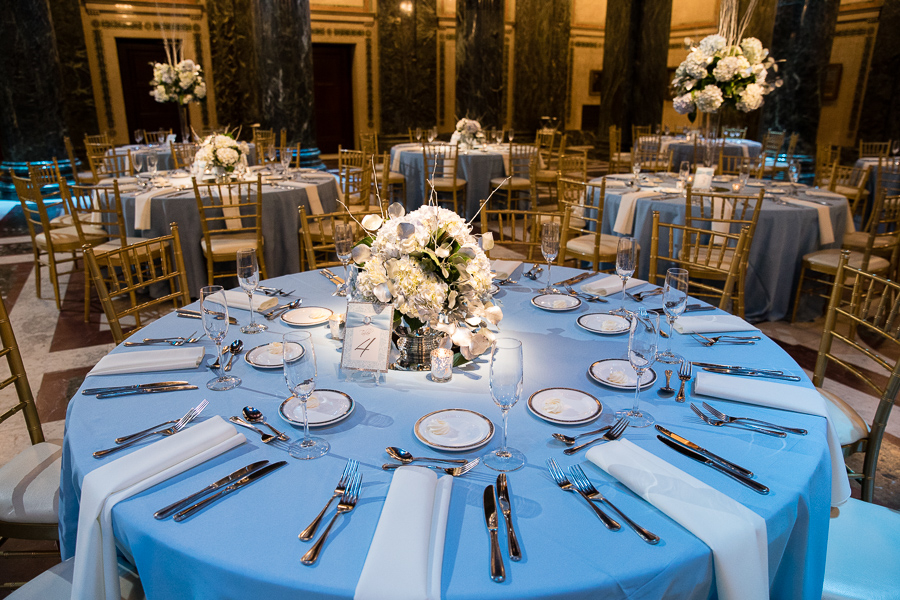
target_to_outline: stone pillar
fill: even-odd
[[[567,0],[517,0],[515,14],[513,117],[515,129],[527,132],[535,131],[541,126],[540,117],[547,116],[559,118],[559,130],[565,130],[566,104],[566,91],[568,87],[568,50],[571,25],[570,4]]]
[[[821,108],[820,87],[823,73],[829,62],[838,13],[841,0],[778,0],[770,54],[778,60],[785,60],[780,65],[779,73],[783,80],[783,86],[767,96],[761,121],[761,132],[771,129],[783,131],[788,135],[795,133],[800,134],[796,154],[814,154]]]
[[[900,27],[900,0],[885,0],[880,13],[877,36],[875,41],[870,68],[857,131],[857,140],[882,141],[900,138],[900,76],[900,42],[896,33]]]
[[[482,126],[488,128],[498,128],[504,125],[503,89],[504,0],[457,0],[456,56],[456,114],[460,117],[467,117],[479,120]]]
[[[777,0],[759,0],[743,37],[754,37],[760,40],[763,46],[771,51],[776,10],[777,6]],[[739,113],[740,124],[748,127],[746,137],[750,139],[761,140],[764,134],[760,128],[760,121],[764,110],[758,110],[751,113]],[[740,11],[743,16],[751,0],[741,0]]]
[[[242,126],[249,135],[249,125],[261,121],[258,106],[258,90],[254,83],[258,78],[253,41],[253,24],[251,18],[251,0],[210,0],[207,4],[207,11],[211,54],[210,61],[213,77],[218,125],[235,129]]]

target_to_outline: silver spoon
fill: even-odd
[[[264,315],[267,320],[273,320],[282,314],[286,311],[291,309],[296,308],[302,303],[302,299],[298,299],[285,305],[280,306],[275,308],[270,312]]]
[[[416,461],[437,462],[455,464],[466,464],[468,461],[464,459],[453,459],[431,458],[417,458],[412,455],[405,449],[397,447],[387,447],[386,452],[393,458],[403,463],[410,463]]]
[[[612,425],[608,425],[599,429],[571,436],[559,433],[550,434],[556,439],[568,445],[573,445],[577,439],[585,436],[599,434],[611,429]]]
[[[252,423],[260,422],[264,424],[278,436],[278,438],[284,441],[288,441],[290,437],[278,430],[268,423],[261,411],[252,406],[247,406],[243,408],[242,413],[246,420]]]
[[[232,363],[235,357],[242,350],[243,344],[243,340],[238,339],[233,341],[229,348],[230,356],[228,361],[225,366],[224,371],[231,371]]]

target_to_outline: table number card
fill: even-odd
[[[349,302],[347,313],[341,362],[342,369],[373,372],[387,372],[391,348],[391,334],[393,318],[393,307],[389,305],[360,302]]]
[[[715,168],[697,167],[693,183],[693,189],[704,190],[709,190],[712,186],[712,179],[715,173]]]

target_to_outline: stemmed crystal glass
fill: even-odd
[[[222,343],[227,333],[229,325],[228,309],[223,287],[219,285],[202,287],[200,291],[202,320],[205,332],[209,338],[215,342],[217,350],[217,363],[219,367],[218,376],[207,382],[207,388],[216,391],[222,391],[232,389],[242,383],[239,377],[225,375],[222,357]]]
[[[669,335],[666,345],[666,350],[658,355],[657,360],[662,363],[673,364],[679,364],[683,361],[682,357],[674,353],[671,349],[671,341],[674,334],[673,327],[675,320],[685,311],[687,304],[689,279],[687,270],[679,268],[671,268],[667,270],[663,294],[663,308],[669,328]]]
[[[742,191],[749,181],[751,173],[751,167],[749,162],[742,162],[739,173],[739,181],[741,185],[741,189]]]
[[[135,140],[138,145],[142,144],[144,135],[144,133],[143,129],[136,129],[134,132],[134,136]]]
[[[152,150],[146,154],[147,168],[148,172],[151,176],[156,174],[158,169],[158,154]]]
[[[344,282],[334,295],[343,297],[347,295],[347,291],[349,279],[348,274],[348,265],[352,259],[353,237],[353,229],[351,225],[347,223],[334,223],[334,240],[336,253],[344,268]]]
[[[507,132],[508,141],[511,143],[514,141],[515,131],[513,128],[509,128]]]
[[[800,172],[801,168],[798,160],[792,160],[789,164],[788,168],[788,172],[791,183],[792,194],[796,194],[796,187],[799,180]]]
[[[551,269],[552,261],[555,260],[559,252],[560,244],[560,224],[555,222],[547,222],[542,225],[541,249],[544,257],[548,264],[547,275],[548,279],[546,287],[537,291],[541,293],[553,293],[551,274]]]
[[[650,312],[643,323],[636,318],[632,318],[629,339],[628,354],[630,363],[636,374],[635,391],[633,408],[617,411],[615,415],[617,419],[624,418],[628,420],[630,427],[640,428],[652,425],[655,421],[654,417],[647,412],[639,410],[639,399],[641,384],[644,372],[653,364],[657,356],[659,316]],[[650,323],[650,328],[646,327],[644,323]]]
[[[437,127],[435,126],[436,127],[432,127],[427,130],[427,139],[429,143],[432,143],[437,136]]]
[[[239,249],[236,254],[237,272],[238,279],[242,289],[248,294],[248,298],[250,305],[250,322],[239,330],[244,333],[251,334],[259,333],[268,329],[266,325],[262,323],[255,323],[254,318],[253,295],[259,284],[259,270],[258,266],[257,253],[255,248]]]
[[[500,448],[483,455],[482,462],[489,468],[503,472],[514,471],[525,465],[525,458],[523,453],[507,446],[508,416],[509,410],[516,404],[521,395],[523,387],[523,357],[521,341],[513,338],[500,338],[493,341],[490,362],[490,386],[492,399],[500,407],[502,416],[502,442]]]
[[[280,160],[282,167],[283,174],[287,172],[293,159],[293,151],[289,148],[286,147],[281,149],[280,154]]]
[[[417,142],[421,142],[423,135],[423,131],[421,127],[418,127],[414,129],[415,134],[415,138]]]
[[[268,145],[266,152],[267,161],[270,163],[275,163],[277,157],[276,154],[276,147],[273,142],[273,144]]]
[[[898,154],[900,154],[900,138],[894,139],[891,143],[891,152],[893,157],[893,161],[896,163],[898,159]]]
[[[681,185],[682,192],[686,194],[686,190],[688,179],[691,169],[689,161],[683,161],[680,163],[679,170],[678,179]]]
[[[625,312],[625,297],[624,293],[627,285],[627,280],[633,275],[636,268],[637,249],[638,245],[634,238],[630,237],[622,237],[618,240],[616,260],[616,272],[623,282],[623,294],[622,305],[617,312]]]
[[[138,177],[144,166],[144,154],[140,152],[132,153],[131,157],[133,165],[134,175]],[[138,183],[140,184],[141,179],[138,179]]]
[[[632,160],[632,170],[633,176],[632,183],[633,187],[638,185],[639,176],[641,171],[641,163],[638,157],[634,156]]]
[[[315,352],[311,335],[308,331],[296,331],[283,334],[283,365],[285,382],[290,393],[301,400],[304,435],[302,440],[290,446],[289,452],[292,457],[305,460],[313,459],[323,456],[329,452],[330,446],[325,439],[309,436],[309,428],[307,408],[307,403],[315,388],[317,372]]]

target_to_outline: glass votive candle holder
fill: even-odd
[[[731,182],[731,186],[733,193],[737,194],[738,193],[742,191],[743,185],[739,180],[736,180]]]
[[[343,340],[345,329],[345,315],[335,313],[329,319],[329,325],[332,339],[339,340]]]
[[[449,382],[452,377],[453,358],[454,354],[451,349],[443,348],[437,348],[431,351],[431,376],[433,381],[440,383]]]

